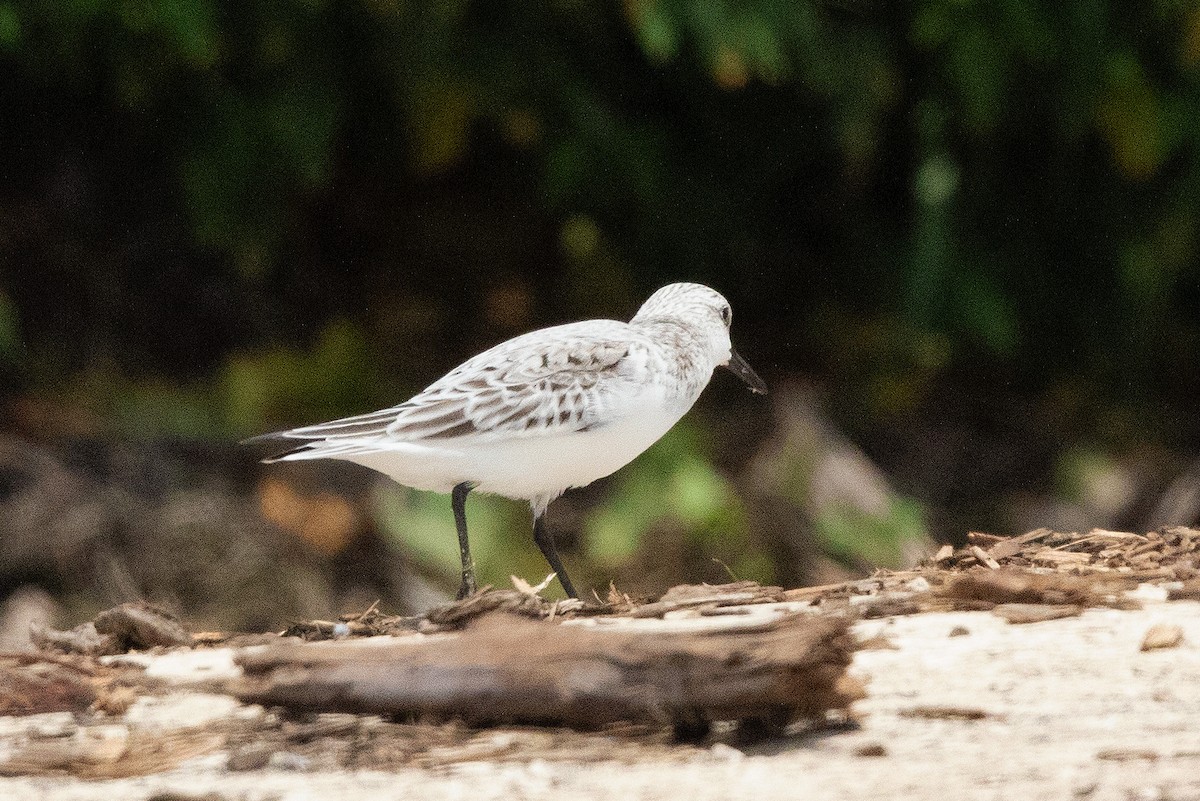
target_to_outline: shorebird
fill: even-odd
[[[730,345],[731,307],[718,292],[697,283],[674,283],[655,291],[630,321],[592,320],[545,328],[508,340],[471,358],[404,403],[374,412],[255,437],[245,442],[298,441],[304,443],[262,461],[268,462],[331,458],[353,462],[381,472],[404,486],[450,494],[461,554],[460,599],[477,591],[468,540],[465,501],[472,489],[530,502],[534,540],[570,598],[578,598],[543,519],[548,504],[569,488],[584,486],[623,467],[665,434],[694,404],[717,367],[727,367],[757,393],[766,394],[766,384]]]

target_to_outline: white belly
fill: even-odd
[[[518,437],[488,441],[465,439],[393,444],[384,450],[344,458],[383,473],[400,483],[414,488],[445,493],[464,481],[473,482],[479,491],[520,499],[552,499],[567,489],[586,485],[623,467],[665,434],[683,415],[653,408],[629,415],[616,422],[587,431],[559,435]]]

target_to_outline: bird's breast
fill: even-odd
[[[583,486],[619,470],[656,442],[678,421],[685,410],[673,410],[662,406],[625,415],[608,423],[601,423],[582,431],[490,442],[474,449],[471,459],[479,490],[516,498],[530,499],[557,495],[569,488]]]

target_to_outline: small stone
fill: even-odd
[[[1145,651],[1157,649],[1172,648],[1180,645],[1183,640],[1183,631],[1180,626],[1172,624],[1157,624],[1150,627],[1143,640],[1140,650]]]
[[[865,744],[857,748],[854,752],[856,756],[865,757],[883,757],[888,755],[886,747],[882,744],[873,742]]]
[[[959,625],[954,627],[949,631],[948,636],[951,637],[968,636],[971,632],[967,627]]]
[[[904,585],[906,589],[912,592],[927,592],[932,588],[929,582],[924,576],[918,576],[908,582]]]

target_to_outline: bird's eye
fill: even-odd
[[[723,306],[720,310],[720,315],[723,322],[727,327],[731,324],[731,308],[728,306]]]

